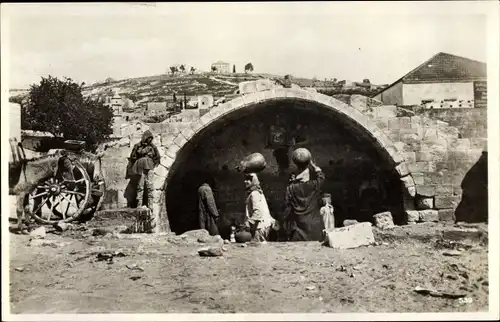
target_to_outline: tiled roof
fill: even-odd
[[[214,63],[211,65],[220,64],[224,64],[228,65],[230,64],[222,61],[218,61]]]
[[[430,82],[449,81],[457,81],[483,79],[487,77],[487,68],[485,63],[458,56],[446,53],[440,52],[396,81],[372,95],[374,97],[379,94],[392,87],[396,84],[401,82],[406,83]]]
[[[482,78],[486,78],[487,74],[486,64],[478,61],[441,52],[439,53],[423,64],[403,77],[403,81],[436,81],[445,80],[449,81],[454,80],[466,80]]]

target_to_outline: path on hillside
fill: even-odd
[[[216,77],[210,76],[209,79],[210,79],[217,82],[233,86],[238,86],[238,84],[223,80],[215,78]]]

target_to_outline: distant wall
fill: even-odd
[[[473,82],[461,82],[459,83],[431,83],[409,84],[403,84],[402,96],[402,105],[420,105],[423,100],[432,100],[439,101],[447,99],[468,100],[474,100],[474,95]]]
[[[387,89],[381,93],[375,96],[374,99],[378,100],[388,105],[397,105],[402,104],[403,100],[402,91],[402,83],[400,82]]]

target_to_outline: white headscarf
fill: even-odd
[[[260,184],[260,182],[256,173],[249,173],[245,175],[247,179],[249,178],[251,182],[251,185],[247,190],[251,191],[250,192],[254,190],[262,191]]]

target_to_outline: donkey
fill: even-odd
[[[16,199],[17,203],[16,210],[18,227],[19,231],[24,232],[25,230],[24,222],[29,225],[29,218],[25,216],[24,205],[28,198],[28,194],[41,182],[47,180],[55,175],[55,169],[57,169],[58,160],[61,156],[60,152],[55,154],[45,155],[40,157],[28,160],[24,159],[16,162],[9,163],[9,195],[16,195]]]
[[[35,189],[37,185],[53,177],[57,176],[60,167],[59,160],[68,154],[64,151],[59,150],[52,154],[48,154],[31,159],[24,159],[18,152],[18,161],[14,155],[14,162],[9,162],[9,195],[16,195],[17,204],[16,209],[18,228],[21,233],[26,233],[27,228],[24,223],[29,227],[29,218],[27,216],[27,209],[24,209],[24,204],[28,202],[29,193]],[[90,153],[80,152],[76,157],[82,164],[91,178],[91,180],[99,173],[100,169],[96,169],[96,165],[100,165],[100,162],[94,162],[100,158]],[[35,203],[38,201],[35,198]]]

